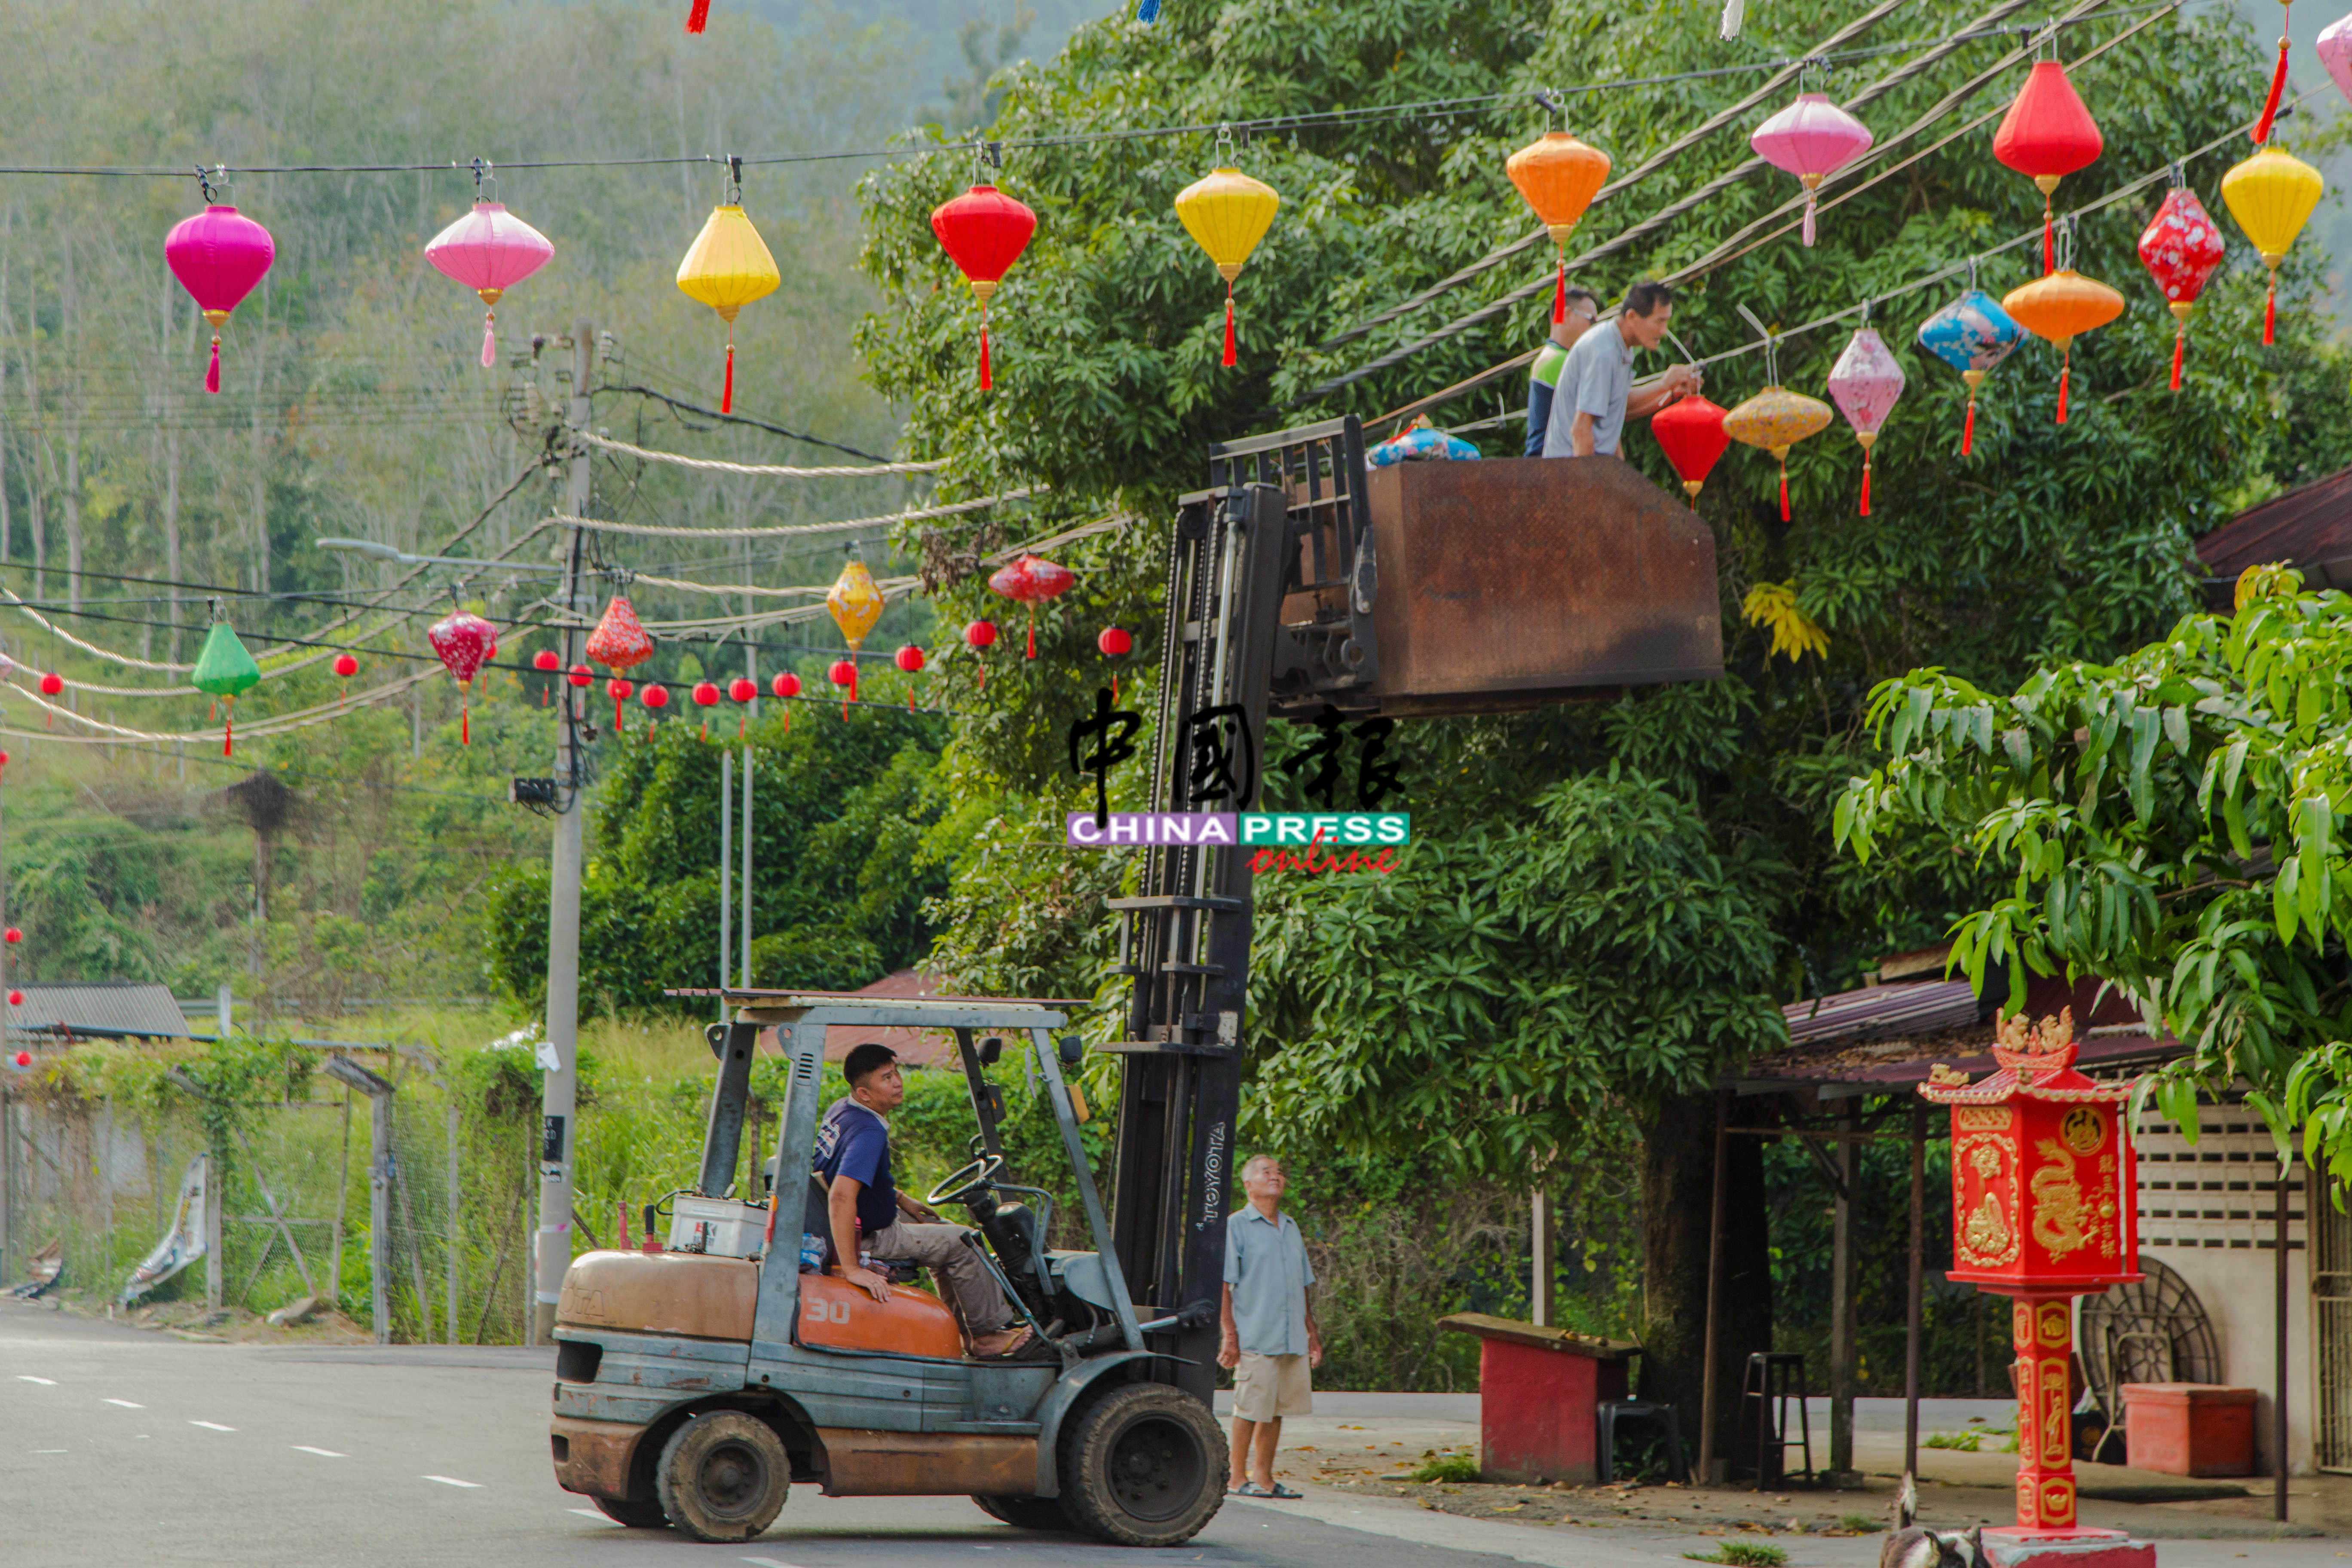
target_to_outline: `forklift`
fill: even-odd
[[[1093,1047],[1123,1058],[1109,1212],[1086,1159],[1066,1070],[1083,1060],[1067,1001],[882,997],[767,990],[673,991],[723,1000],[729,1017],[708,1031],[719,1064],[697,1183],[675,1203],[667,1251],[590,1251],[573,1261],[560,1295],[551,1450],[558,1480],[620,1523],[740,1543],[771,1528],[796,1480],[833,1496],[963,1495],[1001,1521],[1134,1546],[1174,1546],[1198,1533],[1222,1505],[1226,1445],[1212,1413],[1226,1217],[1233,1195],[1252,920],[1251,858],[1236,846],[1159,844],[1147,848],[1136,895],[1109,900],[1120,920],[1115,972],[1129,981],[1123,1037]],[[1170,541],[1150,773],[1154,812],[1243,812],[1257,807],[1267,720],[1491,711],[1720,672],[1712,538],[1687,509],[1622,464],[1433,464],[1454,474],[1368,475],[1361,429],[1353,416],[1212,448],[1211,489],[1181,498]],[[816,1133],[825,1031],[837,1026],[951,1031],[971,1094],[971,1160],[926,1195],[970,1213],[969,1244],[1051,1360],[967,1360],[953,1314],[935,1294],[902,1286],[882,1305],[831,1270],[803,1269],[799,1234]],[[1009,1039],[1026,1038],[1073,1172],[1089,1250],[1052,1248],[1050,1197],[1008,1172],[998,1137],[1004,1102],[982,1073]],[[770,1193],[735,1200],[756,1040],[770,1028],[789,1063]],[[1480,508],[1506,513],[1525,546],[1516,569],[1445,577],[1445,529],[1463,529],[1490,563],[1500,547]],[[1438,591],[1381,594],[1380,558],[1416,562],[1412,575]]]

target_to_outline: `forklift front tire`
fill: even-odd
[[[1210,1409],[1192,1396],[1164,1384],[1139,1383],[1110,1390],[1087,1408],[1063,1438],[1061,1509],[1080,1530],[1108,1542],[1139,1547],[1171,1547],[1191,1539],[1216,1514],[1223,1501],[1227,1465],[1225,1441]]]
[[[759,1536],[773,1522],[787,1499],[791,1462],[781,1439],[766,1423],[744,1412],[719,1409],[694,1416],[670,1436],[657,1462],[656,1485],[661,1511],[680,1532],[697,1541],[718,1543],[741,1542]]]
[[[669,1522],[657,1501],[650,1500],[617,1500],[597,1497],[591,1500],[602,1513],[619,1523],[632,1528],[647,1529],[667,1528]]]
[[[1028,1531],[1067,1532],[1076,1529],[1055,1499],[974,1494],[972,1500],[983,1511],[1005,1523]]]

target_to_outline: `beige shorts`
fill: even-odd
[[[1234,1415],[1241,1419],[1258,1422],[1312,1414],[1308,1358],[1305,1354],[1268,1355],[1244,1352],[1241,1354],[1234,1376]]]

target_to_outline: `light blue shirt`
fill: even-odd
[[[1579,412],[1591,416],[1593,453],[1597,456],[1617,453],[1633,379],[1631,373],[1635,345],[1626,341],[1618,321],[1602,321],[1585,331],[1570,351],[1559,374],[1542,453],[1545,458],[1573,457],[1572,426]]]
[[[1307,1351],[1306,1289],[1315,1281],[1299,1228],[1286,1214],[1270,1222],[1254,1205],[1246,1204],[1228,1216],[1223,1281],[1231,1287],[1239,1348],[1243,1352],[1271,1355],[1306,1354]]]

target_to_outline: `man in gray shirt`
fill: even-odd
[[[1679,365],[1635,388],[1632,375],[1633,356],[1638,349],[1656,349],[1665,333],[1673,312],[1672,291],[1664,284],[1643,281],[1629,290],[1617,321],[1587,330],[1571,348],[1560,373],[1543,447],[1544,458],[1621,456],[1622,431],[1626,416],[1644,417],[1698,388],[1699,377],[1692,366]]]
[[[1245,1497],[1295,1500],[1301,1494],[1275,1481],[1272,1467],[1283,1417],[1311,1414],[1310,1367],[1320,1363],[1323,1349],[1306,1291],[1315,1279],[1297,1226],[1278,1208],[1287,1183],[1281,1163],[1270,1156],[1257,1155],[1244,1163],[1241,1179],[1249,1203],[1228,1216],[1218,1364],[1236,1371],[1229,1489]]]

